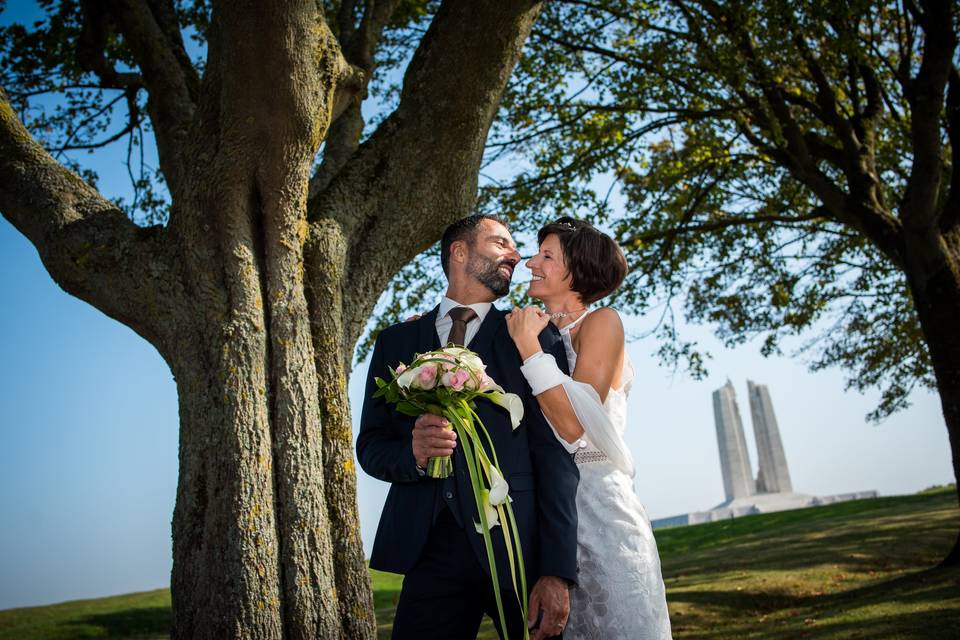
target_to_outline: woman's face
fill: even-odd
[[[528,289],[529,295],[540,300],[564,296],[570,292],[572,279],[566,265],[560,241],[555,233],[546,237],[539,248],[538,254],[528,260],[526,264],[531,271],[533,276]]]

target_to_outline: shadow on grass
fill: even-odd
[[[73,636],[78,639],[93,638],[148,638],[169,637],[171,626],[171,610],[167,607],[144,607],[119,611],[110,613],[92,614],[66,621],[63,625],[85,625],[88,629],[78,630],[79,635]]]
[[[679,531],[676,535],[660,534],[664,544],[660,547],[665,577],[670,584],[687,587],[736,581],[746,572],[753,573],[795,571],[851,572],[862,576],[876,572],[909,571],[916,567],[934,565],[952,544],[960,520],[954,505],[942,496],[917,500],[920,505],[903,505],[894,501],[893,508],[873,509],[872,517],[849,518],[841,512],[828,519],[813,512],[809,521],[796,520],[800,515],[790,512],[743,518],[743,522],[721,523],[712,532],[708,525],[698,525],[703,531]],[[708,537],[712,534],[721,539],[733,534],[726,529],[736,529],[737,537],[729,545],[718,547]],[[775,533],[769,526],[777,522],[783,527]],[[857,516],[869,511],[861,506],[856,512]]]
[[[860,605],[887,601],[893,599],[901,603],[917,604],[941,602],[952,598],[957,599],[960,592],[960,568],[931,568],[875,583],[826,594],[809,595],[772,591],[727,590],[679,591],[670,594],[670,600],[673,601],[743,610],[767,611],[792,607],[833,606],[856,600]]]
[[[814,595],[751,589],[727,590],[680,591],[670,594],[671,602],[692,605],[691,613],[675,620],[677,631],[695,630],[697,638],[860,638],[892,638],[955,639],[960,621],[960,569],[933,568],[846,590]],[[711,610],[725,621],[721,627],[704,623]]]

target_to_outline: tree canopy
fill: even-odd
[[[676,333],[673,306],[680,305],[688,321],[710,324],[728,346],[759,339],[766,355],[787,348],[806,357],[814,369],[839,365],[855,389],[882,388],[882,403],[870,416],[878,419],[904,406],[912,388],[934,386],[933,370],[907,285],[896,234],[903,226],[903,209],[929,172],[938,175],[930,213],[944,229],[957,222],[959,193],[950,140],[959,135],[957,113],[923,102],[924,85],[947,76],[954,106],[959,92],[955,45],[958,16],[946,3],[779,1],[752,2],[596,0],[559,0],[548,5],[538,21],[505,98],[502,114],[488,147],[488,164],[513,159],[522,169],[484,188],[485,206],[532,226],[551,216],[574,211],[610,228],[626,250],[633,271],[613,304],[657,317],[662,356],[697,375],[704,369],[700,350]]]

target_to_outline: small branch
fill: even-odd
[[[728,218],[709,223],[697,225],[676,226],[668,229],[653,231],[635,235],[624,241],[625,246],[636,242],[645,243],[680,234],[710,233],[736,226],[747,226],[766,223],[780,223],[793,224],[824,219],[828,217],[823,211],[818,210],[806,216],[763,215],[746,218]]]
[[[96,111],[77,123],[70,127],[65,142],[59,149],[55,150],[56,156],[54,157],[59,157],[63,151],[70,148],[70,142],[82,128],[103,114],[111,110],[115,104],[125,97],[124,94],[119,95]]]

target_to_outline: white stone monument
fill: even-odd
[[[750,462],[734,387],[729,379],[726,384],[713,392],[713,406],[723,482],[727,502],[753,495],[755,491]]]
[[[728,379],[726,384],[713,392],[713,404],[718,446],[726,501],[712,509],[653,520],[651,525],[655,528],[703,523],[754,514],[781,511],[851,500],[877,497],[876,490],[819,497],[793,492],[783,444],[767,386],[748,381],[748,395],[758,455],[758,477],[754,481],[734,387]]]
[[[767,385],[757,384],[748,379],[747,383],[751,414],[758,455],[758,473],[755,490],[758,494],[769,493],[792,493],[792,486],[783,445]]]

